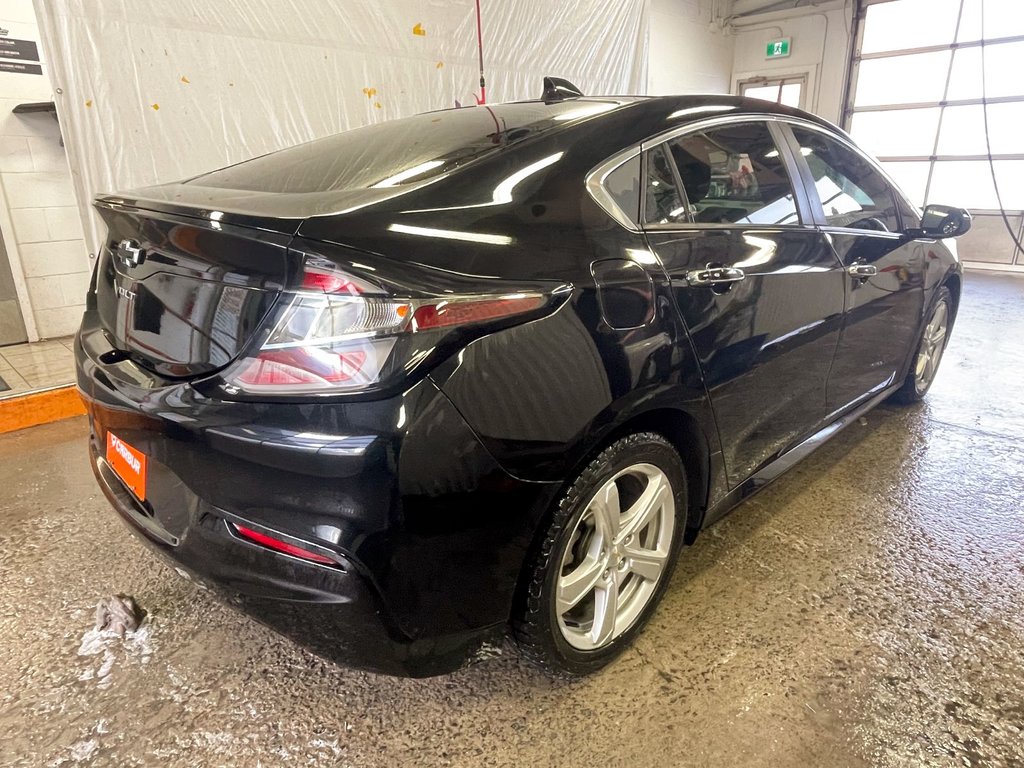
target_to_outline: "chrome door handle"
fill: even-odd
[[[685,278],[690,286],[709,286],[733,283],[745,279],[745,274],[742,269],[734,267],[710,267],[705,269],[689,271],[685,274]]]
[[[865,279],[869,277],[877,275],[878,271],[876,265],[860,264],[855,264],[847,267],[846,272],[852,277]]]

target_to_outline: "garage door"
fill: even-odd
[[[1024,225],[1024,109],[1024,2],[1020,0],[869,0],[860,20],[846,116],[847,127],[860,144],[873,152],[916,203],[943,203],[968,207],[976,217],[973,231],[960,242],[961,258],[1015,271],[1024,270],[1024,255],[1018,246]]]

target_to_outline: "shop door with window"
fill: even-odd
[[[806,75],[777,78],[758,78],[742,81],[740,85],[740,95],[777,103],[796,108],[803,108],[803,98],[806,85]]]
[[[27,335],[11,271],[8,254],[0,233],[0,346],[15,344],[27,341]]]

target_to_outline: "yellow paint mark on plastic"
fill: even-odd
[[[90,99],[85,101],[85,104],[86,108],[91,108],[92,104],[93,104],[93,100]]]
[[[190,81],[188,77],[184,76],[183,75],[180,79],[182,83],[186,84],[190,84]]]
[[[436,69],[440,69],[444,67],[444,63],[443,61],[439,61],[435,64]]]
[[[153,103],[152,105],[151,103],[151,107],[154,111],[158,111],[160,108],[158,103]]]
[[[375,102],[374,104],[375,108],[380,109],[382,108],[382,106],[380,102]]]
[[[368,99],[372,99],[377,93],[376,89],[371,87],[365,87],[361,90],[367,97]]]
[[[426,32],[421,23],[417,23],[412,30],[412,34],[418,36],[426,36]]]

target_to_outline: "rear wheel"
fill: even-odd
[[[675,563],[686,522],[686,475],[680,456],[666,439],[654,433],[638,433],[617,441],[594,459],[576,480],[558,506],[543,539],[527,565],[525,593],[512,624],[523,653],[550,671],[580,675],[597,669],[615,659],[650,617],[666,586]]]
[[[948,341],[952,317],[952,297],[948,288],[942,285],[936,293],[927,322],[920,338],[911,367],[903,384],[893,397],[897,402],[909,404],[921,401],[933,382]]]

